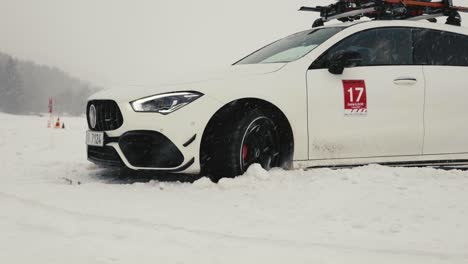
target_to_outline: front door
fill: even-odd
[[[369,158],[414,155],[422,155],[423,135],[424,88],[425,84],[422,67],[413,65],[411,34],[411,28],[378,28],[357,33],[347,38],[331,48],[315,62],[307,73],[309,146],[309,156],[310,160]],[[331,74],[328,70],[329,62],[335,53],[349,52],[359,52],[361,59],[355,67],[346,68],[342,74]]]

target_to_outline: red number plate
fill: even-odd
[[[345,115],[367,115],[367,98],[365,80],[343,80],[344,98],[344,107]]]

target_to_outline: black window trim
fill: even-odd
[[[368,67],[391,66],[432,66],[455,67],[468,67],[468,66],[458,65],[444,65],[422,64],[418,64],[414,63],[415,46],[414,45],[414,30],[428,30],[448,33],[457,35],[462,36],[468,38],[468,35],[461,33],[454,32],[445,30],[435,29],[422,27],[418,27],[410,26],[412,27],[402,26],[383,26],[381,27],[371,28],[356,32],[348,36],[336,43],[325,51],[318,57],[314,61],[309,67],[308,70],[326,69],[327,68],[321,65],[316,65],[323,57],[327,55],[327,53],[337,45],[338,45],[349,38],[354,36],[357,34],[372,30],[393,28],[394,29],[400,29],[402,28],[411,30],[411,38],[412,60],[412,64],[378,64],[358,66],[354,66],[353,68],[364,67]]]
[[[317,62],[321,60],[324,56],[326,56],[328,52],[336,46],[350,38],[358,34],[369,31],[373,30],[386,29],[409,29],[411,32],[411,38],[412,58],[412,62],[414,62],[414,53],[413,36],[412,31],[417,28],[416,27],[394,26],[381,26],[383,27],[379,27],[371,28],[356,32],[348,36],[336,43],[325,51],[318,57],[314,61],[309,67],[308,70],[327,69],[326,67],[320,65],[316,65]],[[368,67],[389,66],[412,66],[415,64],[372,64],[374,65],[369,65],[355,66],[352,68],[364,67]]]

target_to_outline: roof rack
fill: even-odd
[[[327,6],[307,7],[301,7],[298,11],[320,12],[320,18],[314,21],[312,27],[316,27],[323,26],[325,22],[335,19],[344,22],[359,20],[362,17],[367,17],[376,20],[427,20],[431,22],[437,22],[436,17],[447,16],[446,24],[460,26],[461,24],[461,17],[459,12],[468,12],[468,7],[454,6],[452,0],[337,0],[336,2]]]

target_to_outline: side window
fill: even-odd
[[[357,52],[361,55],[362,61],[355,66],[401,65],[408,65],[412,64],[413,50],[412,52],[411,28],[378,28],[360,32],[348,37],[331,48],[320,57],[314,63],[311,68],[328,68],[330,60],[335,54],[342,52]]]
[[[455,66],[468,66],[468,37],[463,35],[448,32],[426,29],[418,29],[413,32],[414,46],[414,58],[415,64],[426,65]]]

